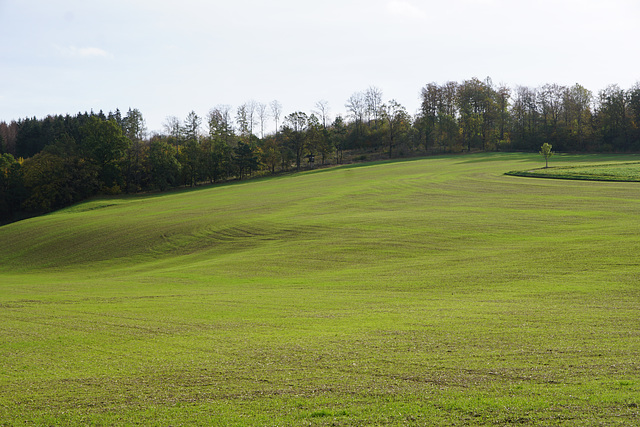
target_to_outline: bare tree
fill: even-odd
[[[321,101],[316,102],[315,107],[316,108],[313,112],[318,114],[319,115],[322,122],[323,128],[327,129],[327,122],[329,119],[329,105],[328,101],[324,100],[319,100]]]
[[[249,137],[251,138],[253,135],[253,129],[256,124],[257,120],[257,104],[253,99],[245,104],[246,108],[247,119],[249,130]]]
[[[563,106],[563,101],[565,93],[567,89],[566,87],[555,84],[545,84],[538,92],[539,95],[537,100],[544,124],[550,124],[555,128],[558,124],[559,119],[561,115],[561,110]]]
[[[365,95],[361,92],[357,92],[352,94],[345,105],[351,116],[357,123],[362,123],[364,119],[366,110]]]
[[[537,90],[524,86],[517,86],[515,90],[515,95],[511,111],[511,119],[513,123],[514,134],[520,141],[524,141],[531,137],[536,132],[539,115],[537,97]]]
[[[362,126],[366,110],[365,95],[361,92],[357,92],[352,94],[345,105],[350,115],[355,121],[356,136],[359,138],[363,131]]]
[[[365,107],[368,120],[369,121],[373,120],[377,128],[380,111],[380,107],[382,106],[382,91],[378,88],[374,86],[370,86],[365,92],[364,96],[366,107]]]
[[[164,121],[163,126],[167,135],[174,139],[174,144],[177,146],[179,142],[181,134],[181,122],[179,118],[175,116],[167,116]]]
[[[273,100],[270,104],[271,112],[271,114],[275,121],[275,131],[277,137],[278,131],[278,125],[279,119],[282,113],[282,106],[277,100]]]
[[[267,105],[263,103],[258,103],[257,106],[258,119],[259,119],[261,134],[261,139],[264,139],[264,131],[265,123],[269,115],[269,113],[267,109]]]

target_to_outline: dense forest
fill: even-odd
[[[267,104],[248,102],[234,109],[226,105],[215,107],[203,118],[192,112],[184,119],[167,117],[162,134],[148,135],[142,113],[132,108],[123,115],[120,111],[49,116],[42,119],[32,118],[0,123],[0,222],[7,222],[64,207],[98,194],[134,193],[245,178],[255,174],[275,173],[333,163],[341,163],[350,158],[364,158],[371,153],[388,157],[471,151],[537,151],[545,141],[561,152],[640,152],[640,83],[625,91],[614,84],[595,94],[578,84],[568,87],[550,83],[539,88],[495,86],[488,77],[485,81],[474,78],[463,82],[431,83],[421,89],[422,108],[414,117],[394,99],[383,103],[382,92],[375,86],[354,94],[344,103],[349,115],[330,119],[328,103],[320,100],[310,114],[299,111],[284,115],[277,100]],[[265,126],[275,124],[275,132],[265,134]]]

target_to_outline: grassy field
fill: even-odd
[[[617,163],[603,163],[591,165],[581,165],[539,168],[523,171],[512,171],[507,174],[514,176],[533,177],[561,179],[585,180],[608,181],[633,182],[640,182],[640,162],[627,162],[622,158]]]
[[[493,153],[347,166],[237,184],[155,195],[100,199],[0,228],[0,425],[510,425],[640,425],[640,184],[523,178],[503,175],[508,171],[540,167],[539,155]],[[555,156],[553,166],[640,161],[632,156]]]

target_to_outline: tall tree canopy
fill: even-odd
[[[303,168],[303,158],[310,156],[321,157],[321,163],[343,163],[351,149],[351,158],[375,158],[448,152],[507,150],[538,151],[545,143],[560,151],[587,152],[628,152],[640,150],[640,82],[627,90],[612,84],[595,94],[578,84],[569,87],[551,83],[538,87],[494,85],[491,79],[471,78],[460,82],[428,83],[420,90],[421,108],[413,118],[404,106],[394,100],[382,104],[382,91],[374,86],[353,93],[345,102],[346,116],[337,115],[331,122],[327,101],[316,102],[310,115],[300,110],[286,115],[278,100],[267,104],[249,101],[235,108],[222,104],[211,109],[205,119],[207,132],[200,131],[204,120],[193,110],[182,120],[170,115],[164,123],[164,133],[149,135],[143,115],[138,109],[130,108],[124,114],[119,111],[50,116],[0,123],[0,222],[19,217],[26,211],[37,212],[55,209],[101,192],[165,190],[170,187],[243,178],[261,169],[269,173]],[[273,119],[272,134],[266,130],[268,116]]]

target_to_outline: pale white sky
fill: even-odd
[[[636,0],[283,0],[174,1],[162,0],[0,0],[0,121],[88,111],[138,108],[146,119],[149,130],[160,130],[167,115],[184,119],[191,110],[204,117],[211,108],[219,104],[239,105],[250,100],[267,104],[276,98],[283,106],[284,113],[299,111],[310,112],[318,100],[328,100],[332,115],[345,112],[344,104],[351,94],[375,86],[382,90],[384,100],[396,99],[414,114],[418,108],[420,89],[427,83],[490,77],[496,83],[536,87],[546,83],[569,85],[579,83],[596,93],[613,82],[627,89],[640,79],[640,1]]]

